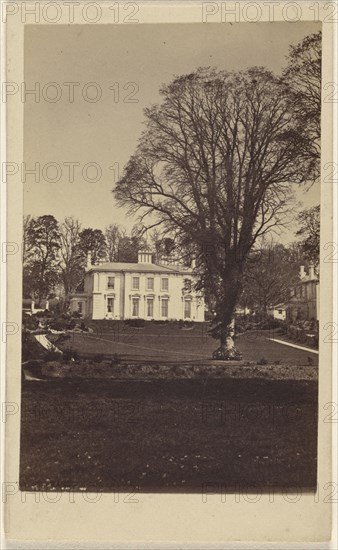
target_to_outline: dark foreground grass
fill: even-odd
[[[161,491],[202,492],[206,487],[231,491],[236,486],[251,490],[256,487],[263,491],[273,487],[277,489],[294,486],[311,489],[316,486],[317,426],[317,386],[314,381],[222,380],[137,381],[71,381],[24,382],[22,394],[22,416],[20,484],[22,490]]]

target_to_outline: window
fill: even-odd
[[[154,278],[150,277],[152,278],[147,278],[147,290],[154,290]]]
[[[139,315],[139,299],[137,298],[132,298],[132,317],[138,317]]]
[[[114,298],[112,297],[108,297],[107,300],[107,313],[113,313],[114,311]]]
[[[190,319],[191,317],[191,301],[189,300],[185,300],[184,305],[184,318],[186,319]]]
[[[162,299],[161,302],[161,316],[164,317],[168,317],[168,299]]]
[[[139,290],[140,281],[139,277],[132,277],[132,286],[133,290]]]
[[[115,277],[111,276],[108,276],[108,285],[107,285],[109,289],[114,289],[115,287]]]
[[[78,302],[77,306],[77,310],[79,314],[82,314],[83,312],[83,302]]]
[[[161,283],[161,290],[164,291],[168,291],[169,289],[169,282],[168,278],[162,278]]]
[[[184,279],[184,290],[187,292],[191,292],[192,287],[191,280],[189,279]]]
[[[148,298],[147,301],[147,317],[153,317],[154,311],[154,300],[152,298]]]

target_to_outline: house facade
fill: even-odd
[[[289,319],[293,322],[297,320],[319,320],[319,279],[315,272],[314,266],[310,265],[307,274],[303,266],[300,267],[299,281],[291,288],[291,296],[288,304],[287,313]]]
[[[286,320],[287,316],[287,307],[283,302],[282,304],[278,304],[273,306],[268,309],[267,314],[277,320],[282,320],[282,321]]]
[[[178,264],[166,262],[156,264],[152,262],[152,254],[147,252],[139,252],[137,263],[108,262],[92,266],[89,257],[84,282],[84,292],[73,294],[70,303],[71,312],[78,312],[83,318],[98,319],[135,319],[139,318],[147,320],[189,320],[199,322],[204,321],[204,301],[202,293],[194,291],[194,286],[196,275],[193,268],[188,268]]]

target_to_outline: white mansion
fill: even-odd
[[[90,256],[88,259],[84,283],[84,292],[73,294],[71,298],[71,312],[77,311],[83,317],[94,319],[124,319],[141,318],[147,320],[190,320],[200,322],[204,321],[205,306],[202,293],[194,291],[194,283],[196,279],[193,267],[188,268],[176,263],[167,261],[156,265],[152,261],[152,254],[148,252],[139,252],[137,263],[108,262],[97,265],[91,265]]]

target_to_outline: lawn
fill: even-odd
[[[215,377],[210,377],[210,356],[217,343],[207,335],[205,326],[196,326],[191,330],[182,330],[172,326],[157,325],[139,329],[128,327],[98,323],[91,334],[74,334],[63,345],[64,349],[75,349],[82,357],[92,359],[98,354],[111,357],[117,354],[122,361],[119,367],[123,369],[126,362],[142,370],[140,362],[163,364],[163,368],[175,369],[174,364],[196,365],[200,375],[190,378],[150,379],[146,377],[125,379],[81,378],[52,378],[41,381],[23,380],[20,476],[20,487],[24,490],[34,490],[171,491],[201,492],[206,485],[221,488],[257,486],[263,490],[273,487],[277,489],[294,485],[312,490],[316,484],[317,428],[317,380],[313,375],[318,355],[293,348],[268,340],[273,336],[270,332],[250,333],[240,336],[236,343],[243,353],[243,361],[256,364],[233,366],[224,364],[224,370]],[[285,379],[275,379],[267,374],[285,368],[275,362],[290,363]],[[253,377],[248,376],[248,369],[257,370],[256,362],[265,357],[269,364]],[[85,369],[107,369],[116,367],[88,361]],[[231,369],[238,373],[232,378]],[[309,355],[314,365],[309,365]]]
[[[209,336],[206,324],[195,324],[193,329],[183,330],[172,324],[156,325],[149,322],[144,328],[134,328],[122,323],[97,322],[92,324],[94,332],[89,334],[73,333],[68,341],[61,345],[61,349],[71,349],[86,357],[93,357],[99,353],[108,357],[115,354],[124,360],[156,360],[177,362],[184,361],[202,362],[211,357],[212,352],[218,345],[217,341]],[[278,340],[278,333],[271,331],[263,331],[259,332],[248,332],[238,337],[236,343],[243,354],[243,360],[256,362],[264,358],[269,364],[278,361],[297,365],[318,364],[318,356],[311,349],[304,351],[269,340],[275,336]]]

